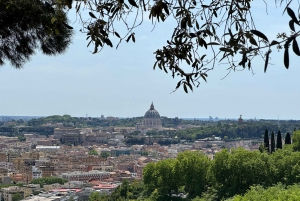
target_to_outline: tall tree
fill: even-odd
[[[95,191],[91,193],[89,197],[89,201],[102,201],[103,199],[101,197],[99,192]]]
[[[271,135],[271,153],[275,152],[275,141],[274,132],[272,132]]]
[[[23,199],[22,195],[19,193],[15,193],[17,194],[13,194],[12,199],[12,201],[19,201]]]
[[[265,130],[264,141],[264,145],[265,149],[269,152],[269,140],[268,129]]]
[[[289,132],[288,132],[285,137],[285,144],[291,144],[291,137]]]
[[[186,151],[178,154],[176,164],[177,171],[178,177],[177,182],[180,182],[183,186],[184,184],[186,192],[191,196],[201,196],[202,192],[206,191],[208,180],[208,172],[210,165],[210,161],[206,155],[205,155],[201,152],[196,152]]]
[[[298,131],[293,132],[292,139],[293,147],[294,151],[300,151],[300,130],[296,130]]]
[[[277,136],[277,141],[276,148],[278,149],[282,149],[282,138],[280,130],[279,129]]]
[[[38,50],[47,55],[54,55],[62,53],[65,51],[71,42],[72,28],[67,24],[68,20],[64,9],[56,4],[50,5],[48,1],[36,0],[11,0],[7,1],[0,1],[0,48],[0,65],[4,65],[7,60],[12,66],[19,68]]]

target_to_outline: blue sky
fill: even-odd
[[[159,112],[162,116],[175,117],[205,118],[209,116],[224,118],[238,118],[240,114],[245,118],[249,118],[282,119],[300,119],[300,102],[299,79],[300,71],[299,64],[300,58],[291,53],[290,69],[286,70],[283,64],[283,52],[278,53],[274,48],[270,62],[275,65],[269,65],[267,73],[263,72],[264,61],[257,58],[253,64],[254,75],[248,70],[232,73],[222,80],[227,73],[227,65],[217,65],[215,69],[209,73],[207,83],[202,83],[193,93],[185,94],[182,89],[172,93],[177,83],[177,79],[173,80],[171,76],[158,69],[153,71],[154,57],[153,52],[164,45],[170,35],[173,28],[173,23],[168,21],[163,24],[158,24],[152,33],[152,24],[148,21],[136,31],[136,43],[122,43],[118,49],[105,48],[101,53],[92,54],[86,46],[85,35],[79,32],[80,26],[76,23],[72,24],[75,28],[76,33],[73,39],[73,43],[65,54],[53,57],[44,56],[38,53],[20,70],[15,69],[8,65],[0,67],[0,115],[17,115],[40,116],[69,114],[73,116],[87,116],[98,117],[102,115],[124,117],[142,116],[149,108],[152,101]],[[278,32],[287,31],[289,18],[286,14],[282,16],[282,8],[276,8],[274,3],[268,5],[268,15],[265,14],[265,4],[257,1],[252,7],[257,29],[263,31],[271,40],[275,38]]]

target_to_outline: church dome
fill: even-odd
[[[145,113],[144,118],[160,118],[160,114],[154,109],[154,107],[153,103],[152,103],[149,110]]]

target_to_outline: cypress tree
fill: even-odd
[[[276,148],[278,149],[282,149],[282,139],[280,130],[279,129],[277,136],[277,141]]]
[[[264,145],[265,149],[269,152],[269,142],[268,129],[265,130],[264,141]]]
[[[288,132],[285,137],[285,144],[291,144],[291,137],[289,132]]]
[[[272,153],[275,152],[275,143],[274,132],[272,132],[271,135],[271,148],[270,152]]]

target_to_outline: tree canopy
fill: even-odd
[[[300,194],[299,190],[300,186],[295,184],[296,185],[287,186],[287,187],[281,184],[276,185],[265,189],[261,186],[255,186],[251,187],[251,190],[247,191],[248,192],[244,195],[238,195],[233,198],[234,199],[229,199],[227,200],[234,201],[241,201],[256,200],[260,200],[264,201],[269,200],[299,200],[300,198]]]
[[[38,50],[47,55],[54,55],[63,53],[71,42],[72,28],[67,24],[68,20],[65,11],[59,6],[53,6],[46,1],[40,0],[34,0],[30,1],[24,0],[10,0],[8,1],[0,1],[0,24],[1,28],[0,33],[0,65],[4,65],[5,61],[9,61],[11,65],[17,68],[22,67],[25,62],[29,60],[32,55]]]
[[[217,63],[225,63],[229,71],[248,69],[252,71],[252,63],[254,58],[261,58],[264,62],[264,71],[266,72],[273,49],[283,49],[284,65],[289,69],[290,48],[296,55],[300,55],[297,39],[299,32],[295,29],[299,22],[299,17],[295,12],[300,3],[293,0],[289,1],[277,0],[270,2],[261,1],[260,3],[267,8],[268,3],[275,3],[279,11],[289,16],[290,20],[287,24],[291,31],[290,33],[283,33],[279,29],[276,36],[267,36],[264,32],[268,30],[256,30],[253,14],[252,0],[233,1],[219,0],[158,0],[154,1],[136,0],[107,0],[99,1],[79,0],[72,2],[72,0],[51,0],[20,1],[12,0],[0,2],[1,15],[4,20],[1,21],[1,27],[7,27],[0,32],[2,45],[0,51],[1,65],[6,58],[16,67],[20,67],[27,60],[39,43],[43,53],[52,55],[63,52],[70,42],[71,28],[67,23],[66,14],[69,9],[75,9],[77,17],[83,25],[80,31],[86,34],[87,46],[93,46],[93,53],[98,53],[105,47],[118,47],[121,42],[136,42],[136,28],[143,24],[146,17],[151,20],[154,28],[157,23],[162,23],[169,19],[176,22],[172,33],[164,46],[157,49],[154,54],[156,59],[153,69],[158,68],[170,74],[173,78],[180,77],[176,89],[182,87],[186,93],[194,88],[199,86],[201,82],[207,80],[208,72],[214,69]],[[17,43],[13,44],[11,39],[16,39]]]
[[[67,182],[67,180],[62,178],[54,177],[49,177],[45,178],[42,178],[34,179],[29,183],[34,184],[40,184],[42,188],[45,184],[47,185],[56,183],[63,184]]]

